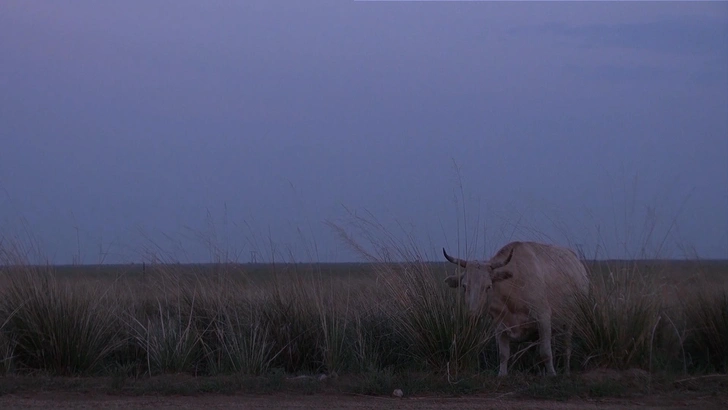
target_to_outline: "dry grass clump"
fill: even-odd
[[[650,277],[646,277],[633,266],[629,267],[614,263],[607,272],[592,272],[589,295],[577,298],[575,306],[576,327],[575,332],[578,349],[576,353],[581,358],[583,367],[602,367],[618,369],[640,368],[650,369],[656,331],[662,320],[662,303],[659,287]]]
[[[79,284],[60,283],[48,272],[30,269],[21,274],[13,275],[5,279],[0,302],[0,320],[3,324],[2,335],[6,342],[6,350],[12,356],[3,358],[6,367],[12,365],[15,369],[43,371],[58,375],[92,374],[104,370],[105,360],[121,346],[121,325],[118,319],[117,308],[105,290]]]
[[[444,286],[436,270],[425,264],[407,264],[388,272],[383,282],[389,296],[389,300],[386,319],[394,324],[400,339],[404,340],[409,347],[405,353],[415,362],[428,369],[451,372],[480,370],[480,357],[493,338],[489,317],[470,315],[459,294]]]
[[[686,297],[683,304],[685,321],[687,325],[686,350],[690,355],[695,366],[704,368],[702,370],[724,372],[728,371],[728,292],[724,290],[716,292],[704,290]]]

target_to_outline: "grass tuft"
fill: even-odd
[[[684,304],[684,310],[688,327],[688,334],[686,342],[686,350],[689,351],[694,361],[711,371],[728,372],[728,291],[717,292],[701,291],[687,298]]]
[[[0,316],[5,324],[2,328],[2,334],[6,342],[6,348],[11,349],[13,365],[20,370],[41,370],[57,375],[80,375],[93,374],[101,371],[107,358],[123,345],[117,312],[106,291],[82,284],[60,283],[49,273],[33,270],[26,270],[7,278],[0,301]]]
[[[608,368],[621,369],[638,368],[649,370],[656,326],[660,323],[662,303],[659,291],[650,279],[644,276],[632,266],[627,267],[614,264],[609,266],[606,272],[592,272],[589,294],[576,299],[575,319],[576,356],[581,359],[583,368]]]

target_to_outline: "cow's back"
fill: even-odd
[[[588,292],[588,279],[585,267],[573,251],[564,247],[534,242],[515,242],[505,246],[514,246],[515,248],[509,269],[514,275],[512,279],[502,282],[498,293],[511,300],[511,305],[516,307],[519,303],[526,306],[519,307],[531,310],[541,310],[549,306],[553,313],[564,310],[573,299],[574,292]]]

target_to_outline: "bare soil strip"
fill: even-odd
[[[50,392],[46,393],[11,394],[0,396],[0,409],[138,409],[269,409],[368,409],[372,408],[393,409],[450,409],[454,410],[487,409],[521,410],[526,409],[560,410],[595,409],[611,410],[636,408],[641,409],[728,409],[728,395],[682,398],[658,396],[642,397],[638,399],[571,400],[561,401],[496,398],[481,396],[472,396],[457,398],[434,397],[398,398],[348,395],[309,395],[305,396],[280,394],[266,395],[223,395],[213,394],[194,396],[140,396],[134,397],[114,396],[101,394]]]

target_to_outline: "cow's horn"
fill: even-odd
[[[498,261],[491,263],[491,269],[497,269],[502,267],[508,264],[510,261],[513,255],[514,249],[516,247],[511,247],[510,251],[508,255],[505,260],[502,261]]]
[[[457,264],[463,268],[466,268],[467,264],[467,261],[458,258],[454,258],[447,254],[447,253],[443,247],[443,253],[446,259],[450,262],[454,264]]]

